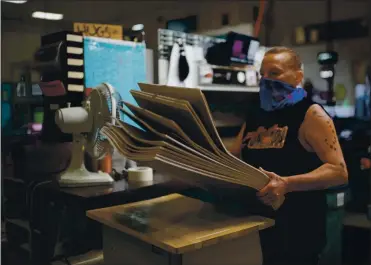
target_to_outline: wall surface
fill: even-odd
[[[37,49],[40,43],[40,35],[64,29],[72,29],[73,22],[89,22],[113,24],[119,24],[129,27],[134,24],[141,23],[145,25],[147,47],[157,50],[157,28],[164,28],[167,20],[194,15],[198,15],[198,32],[221,28],[221,14],[229,14],[231,26],[241,23],[251,23],[253,19],[253,7],[258,5],[259,1],[177,1],[173,0],[163,1],[86,1],[69,0],[64,1],[56,0],[31,1],[32,6],[20,5],[2,4],[2,12],[8,19],[2,21],[2,80],[13,80],[18,78],[12,71],[12,63],[25,60],[31,60],[33,52]],[[292,46],[292,38],[295,27],[308,24],[324,22],[326,20],[325,1],[321,0],[296,1],[284,0],[276,0],[274,6],[273,30],[271,40],[274,45],[281,45]],[[342,82],[349,90],[354,86],[349,69],[353,61],[370,57],[369,39],[357,39],[355,40],[336,42],[335,46],[340,55],[340,60],[337,70],[337,82]],[[370,12],[367,1],[351,0],[333,0],[333,20],[351,18],[366,17]],[[325,83],[318,77],[318,66],[315,61],[316,53],[325,49],[325,45],[312,45],[308,46],[294,47],[301,56],[305,66],[306,76],[312,80],[318,89],[325,89]],[[40,21],[30,18],[30,10],[47,10],[51,12],[59,12],[65,14],[64,20],[60,22]],[[265,30],[263,25],[260,36],[263,43]],[[156,62],[156,52],[153,58]]]
[[[36,50],[40,45],[40,34],[35,33],[31,32],[6,32],[2,33],[1,44],[1,78],[2,82],[7,81],[19,81],[20,76],[22,69],[26,62],[31,60],[33,55]]]
[[[276,3],[274,9],[274,27],[272,35],[273,43],[287,46],[291,46],[298,52],[305,66],[305,76],[312,81],[316,89],[321,90],[325,90],[327,85],[325,81],[319,77],[319,67],[316,61],[316,53],[327,50],[325,44],[316,45],[292,46],[293,33],[296,27],[311,24],[326,22],[326,5],[325,1],[282,1]],[[339,61],[336,68],[335,84],[343,84],[347,89],[347,98],[351,105],[354,101],[354,87],[356,84],[352,74],[352,66],[356,61],[369,60],[371,55],[370,50],[370,38],[357,39],[342,41],[334,41],[335,50],[339,53]],[[366,18],[371,14],[368,1],[359,1],[333,0],[333,4],[332,21],[355,18]]]

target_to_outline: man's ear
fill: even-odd
[[[297,86],[302,86],[303,81],[304,77],[304,74],[302,70],[298,70],[296,73],[296,80]]]

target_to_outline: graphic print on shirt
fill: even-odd
[[[267,129],[261,126],[254,132],[248,132],[243,140],[243,141],[249,149],[267,149],[276,148],[278,149],[283,148],[286,138],[288,130],[288,126],[280,127],[276,124],[275,125]]]

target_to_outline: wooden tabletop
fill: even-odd
[[[226,240],[243,236],[249,233],[267,228],[274,225],[274,221],[270,219],[258,216],[236,217],[232,217],[215,212],[214,208],[211,204],[177,194],[173,194],[145,201],[101,209],[93,210],[87,212],[87,216],[107,226],[115,229],[172,253],[176,253],[180,254],[214,244]]]

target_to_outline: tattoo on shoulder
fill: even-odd
[[[330,130],[331,130],[331,135],[332,133],[331,139],[327,139],[327,138],[325,139],[326,143],[330,146],[330,149],[332,145],[333,148],[335,152],[336,150],[336,146],[335,148],[336,144],[337,146],[338,140],[335,128],[332,122],[328,121],[327,120],[327,125]]]
[[[327,125],[331,132],[331,134],[332,134],[330,138],[325,138],[325,142],[326,144],[331,150],[336,151],[337,151],[337,143],[338,143],[336,131],[334,126],[330,117],[324,113],[322,113],[317,110],[313,110],[311,114],[317,117],[324,118],[326,121],[326,127]]]
[[[337,138],[335,132],[333,136],[331,139],[325,138],[325,142],[326,144],[331,150],[336,151],[337,151],[337,142],[338,144]]]
[[[332,141],[327,139],[326,137],[325,141],[326,145],[332,150],[335,151],[337,151],[336,142],[336,140],[332,140]]]
[[[324,118],[329,118],[328,115],[327,115],[324,113],[322,113],[317,110],[313,110],[312,113],[313,116]]]

